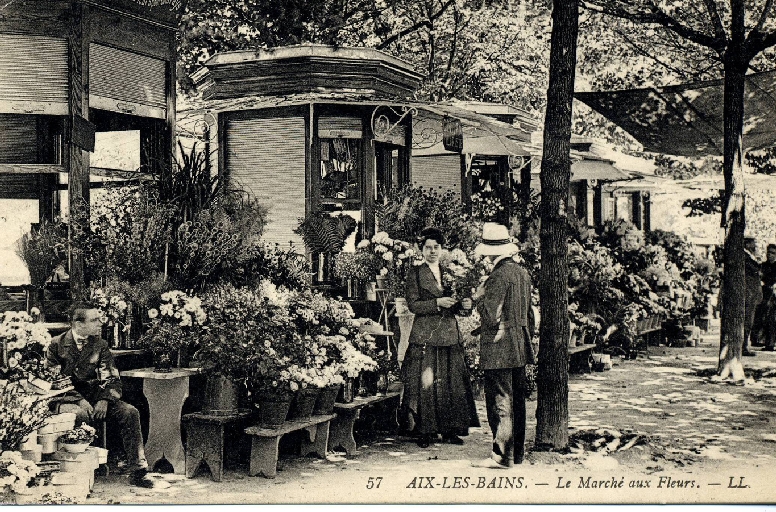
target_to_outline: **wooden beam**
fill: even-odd
[[[66,125],[66,138],[64,164],[69,176],[68,183],[69,205],[71,214],[70,229],[70,237],[72,237],[73,224],[81,220],[73,217],[72,212],[83,211],[88,219],[90,197],[89,190],[89,153],[74,144],[73,135],[74,117],[81,117],[88,121],[89,115],[89,101],[86,85],[89,81],[89,44],[90,8],[79,2],[71,2],[68,37],[69,59],[69,108],[70,112]],[[74,300],[82,300],[86,293],[86,280],[83,257],[78,251],[71,251],[69,256],[71,292]]]
[[[0,174],[56,174],[62,172],[67,172],[63,165],[51,164],[24,164],[4,163],[0,163]]]

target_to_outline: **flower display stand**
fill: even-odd
[[[221,414],[191,413],[183,416],[183,422],[185,426],[187,435],[187,443],[185,457],[185,471],[186,477],[193,478],[203,461],[210,470],[212,480],[218,482],[222,481],[225,458],[225,447],[236,449],[243,431],[251,420],[252,412],[247,410],[241,410],[229,415]]]
[[[303,430],[307,433],[302,439],[301,455],[303,456],[314,453],[323,458],[325,457],[328,443],[330,423],[336,416],[332,414],[326,415],[313,416],[307,419],[291,421],[287,421],[276,428],[271,428],[256,426],[246,428],[244,432],[252,437],[252,441],[249,471],[250,476],[262,475],[266,478],[275,478],[277,471],[277,464],[279,452],[279,443],[282,436],[288,433]]]
[[[384,424],[392,430],[398,431],[399,425],[396,418],[401,392],[397,391],[392,391],[382,395],[363,397],[358,397],[349,403],[336,403],[334,407],[336,415],[332,423],[328,446],[332,449],[340,447],[344,449],[348,455],[355,453],[357,448],[353,433],[356,420],[359,418],[363,409],[379,405],[384,407],[381,415]]]

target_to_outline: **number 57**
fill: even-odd
[[[369,477],[368,480],[366,487],[368,489],[375,489],[379,488],[383,477]]]

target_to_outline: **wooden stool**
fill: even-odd
[[[250,476],[261,474],[267,478],[275,478],[277,471],[277,464],[279,452],[279,442],[281,437],[288,433],[300,430],[305,430],[307,435],[302,439],[301,455],[303,456],[314,453],[325,459],[329,435],[329,429],[330,421],[335,418],[335,414],[313,416],[307,419],[288,421],[276,428],[253,426],[245,429],[245,433],[252,436],[251,456],[249,471]]]
[[[387,401],[395,399],[395,403],[390,406],[386,415],[387,420],[391,422],[391,426],[398,430],[399,425],[396,419],[396,413],[400,395],[400,391],[393,391],[383,395],[379,395],[364,397],[356,397],[352,403],[335,403],[335,409],[337,417],[333,420],[329,444],[330,448],[342,447],[349,454],[355,453],[357,448],[353,433],[355,422],[359,417],[362,409],[380,404],[385,405]]]
[[[217,482],[222,481],[224,464],[224,448],[227,429],[239,433],[248,422],[252,412],[247,410],[242,410],[235,414],[227,415],[212,415],[200,413],[187,414],[183,416],[183,421],[186,427],[187,437],[187,445],[185,453],[185,473],[187,478],[192,478],[201,464],[205,462],[210,470],[212,479]]]

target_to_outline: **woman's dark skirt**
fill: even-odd
[[[480,426],[477,414],[470,380],[464,359],[464,353],[461,345],[443,346],[427,346],[410,344],[407,350],[402,368],[402,379],[404,383],[404,391],[401,410],[401,424],[403,432],[418,435],[451,434],[468,435],[468,428]]]

